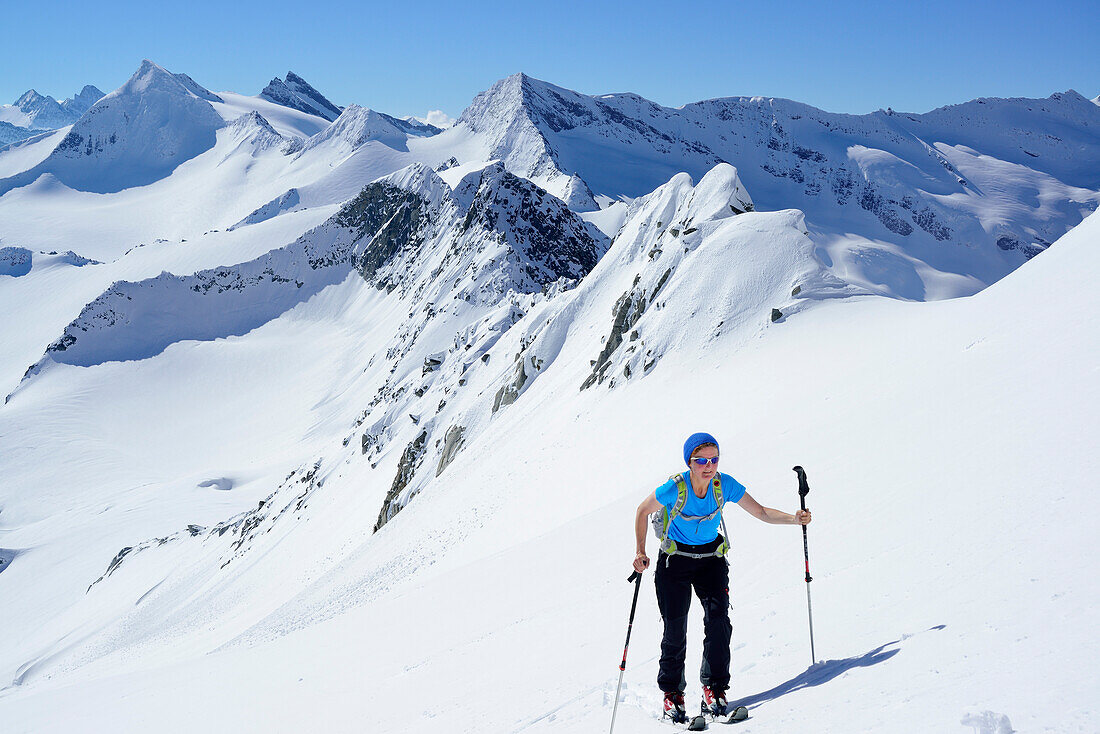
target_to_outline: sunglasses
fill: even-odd
[[[690,461],[699,466],[707,466],[708,464],[712,464],[717,465],[719,457],[715,457],[711,458],[695,457]]]

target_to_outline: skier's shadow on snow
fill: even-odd
[[[824,684],[852,669],[862,667],[869,667],[889,660],[901,650],[899,648],[885,649],[900,643],[911,635],[905,635],[900,639],[886,643],[860,656],[837,660],[829,660],[816,663],[801,674],[769,690],[730,702],[732,707],[737,706],[753,707],[754,705],[773,700],[781,696],[794,691]],[[946,625],[939,625],[929,629],[934,630],[943,630]]]

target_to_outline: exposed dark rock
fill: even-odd
[[[0,247],[0,275],[6,275],[14,277],[19,277],[25,275],[31,271],[32,265],[32,255],[31,251],[25,248],[17,247]]]
[[[862,208],[875,214],[885,227],[896,234],[903,236],[907,236],[912,233],[913,227],[903,219],[884,197],[879,194],[871,187],[867,186],[863,191],[859,202]]]
[[[950,239],[952,235],[952,230],[938,220],[933,210],[930,207],[926,206],[921,209],[912,213],[912,219],[921,229],[931,234],[938,240],[942,241]]]
[[[603,349],[597,359],[591,375],[582,383],[581,390],[587,389],[598,381],[602,381],[606,370],[610,363],[611,356],[621,343],[623,334],[631,329],[645,311],[647,304],[646,296],[644,290],[640,292],[632,291],[624,293],[617,301],[613,310],[613,321],[611,332],[606,341]]]
[[[637,288],[641,275],[636,276],[632,290],[625,293],[618,299],[613,309],[613,321],[611,332],[605,341],[603,350],[594,362],[592,374],[585,380],[580,389],[584,390],[598,382],[602,383],[611,360],[611,356],[622,343],[624,334],[628,333],[643,315],[647,307],[658,295],[671,275],[671,268],[667,268],[658,280],[651,295],[647,295],[646,290]],[[632,333],[630,341],[636,340]]]
[[[521,358],[516,365],[516,373],[512,381],[501,387],[496,393],[492,410],[493,413],[497,412],[500,408],[505,407],[514,403],[523,387],[526,383],[528,377],[524,368],[524,362]]]
[[[1039,238],[1034,239],[1039,240],[1043,243],[1023,243],[1014,235],[1010,234],[1000,236],[996,242],[997,247],[1003,250],[1008,251],[1016,250],[1024,254],[1027,259],[1031,259],[1045,250],[1049,244]]]
[[[124,558],[133,551],[133,547],[125,547],[119,551],[110,563],[104,576],[110,576],[121,564]]]
[[[17,550],[5,549],[0,548],[0,574],[8,568],[9,568],[14,559],[18,554]]]
[[[378,269],[400,250],[419,246],[422,241],[419,232],[427,207],[426,203],[420,196],[385,182],[376,182],[367,186],[339,212],[335,219],[336,224],[356,231],[353,244],[367,237],[371,238],[354,259],[355,266],[363,278],[369,281],[374,277]]]
[[[261,93],[261,97],[281,105],[304,112],[322,117],[330,121],[335,120],[340,114],[342,109],[331,102],[303,79],[292,72],[288,72],[285,82],[277,77],[271,80]]]
[[[422,369],[422,375],[425,375],[438,369],[442,365],[443,359],[441,356],[435,355],[426,356]]]
[[[593,268],[602,253],[602,246],[586,223],[567,208],[563,202],[530,182],[513,175],[498,164],[484,170],[480,185],[463,222],[463,232],[476,224],[497,232],[513,249],[522,268],[531,281],[527,288],[540,288],[561,278],[580,279]]]
[[[463,447],[463,437],[465,430],[464,426],[458,425],[454,425],[449,428],[444,437],[442,450],[435,474],[439,476],[443,471],[453,460],[457,454]]]
[[[393,483],[385,498],[373,531],[376,532],[398,513],[403,506],[397,504],[398,498],[410,482],[423,459],[427,436],[427,431],[422,430],[403,452]]]

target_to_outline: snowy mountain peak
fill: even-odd
[[[466,228],[475,222],[499,233],[520,256],[528,275],[537,282],[546,283],[562,277],[579,279],[594,267],[605,247],[601,233],[575,215],[561,200],[528,181],[509,172],[501,162],[481,168],[479,184],[465,219]]]
[[[60,102],[50,96],[41,94],[32,88],[15,100],[14,104],[0,107],[0,121],[24,127],[30,130],[52,130],[72,124],[104,94],[93,85],[86,85],[80,93]]]
[[[688,217],[684,224],[690,227],[691,222],[721,219],[754,210],[752,200],[740,179],[736,168],[728,163],[722,163],[707,172],[695,187],[688,205]]]
[[[267,132],[278,134],[266,119],[262,115],[255,111],[250,111],[235,120],[229,124],[229,128],[234,131],[250,131],[254,129],[258,129]]]
[[[243,144],[249,144],[257,151],[278,147],[285,153],[297,152],[302,143],[296,139],[289,139],[280,134],[262,115],[255,111],[251,111],[232,121],[228,126],[229,132]]]
[[[30,89],[13,102],[14,106],[29,112],[45,102],[50,101],[57,103],[52,97],[41,95],[35,89]]]
[[[68,99],[62,101],[60,104],[64,109],[72,114],[77,118],[85,112],[106,94],[93,85],[85,85],[81,92]]]
[[[0,195],[11,189],[31,183],[44,173],[51,173],[60,181],[71,188],[99,193],[107,193],[150,183],[166,176],[180,164],[213,147],[216,141],[216,131],[226,124],[210,103],[221,100],[183,74],[173,74],[147,59],[123,86],[99,100],[82,116],[45,160],[23,173],[0,181]]]
[[[352,104],[345,108],[329,127],[308,140],[304,150],[309,150],[325,145],[334,145],[347,148],[349,152],[357,149],[371,141],[375,141],[395,150],[408,151],[407,142],[410,137],[429,137],[441,131],[433,126],[408,122],[371,109]]]
[[[21,113],[21,119],[11,119],[7,121],[33,129],[55,129],[72,123],[79,115],[73,115],[68,112],[53,97],[40,94],[35,89],[30,89],[13,102],[14,111]]]
[[[292,71],[288,71],[285,81],[277,77],[271,80],[261,93],[260,97],[284,106],[321,117],[331,121],[335,120],[340,116],[342,109],[330,101],[307,82]]]
[[[417,195],[431,204],[433,208],[437,208],[446,200],[453,200],[451,190],[437,173],[427,165],[418,162],[404,168],[380,179],[380,181]]]
[[[521,72],[499,80],[488,90],[479,94],[460,116],[458,122],[464,123],[476,132],[480,132],[514,124],[516,115],[522,115],[535,124],[549,110],[553,118],[552,103],[547,100],[561,101],[566,107],[584,95],[535,79]]]
[[[185,94],[209,102],[224,102],[221,98],[198,84],[186,74],[174,74],[146,58],[139,68],[123,86],[107,97],[143,94],[153,92],[172,94]]]
[[[598,208],[590,190],[558,156],[547,140],[547,133],[575,126],[569,121],[572,116],[587,114],[588,104],[594,104],[593,99],[533,78],[523,73],[517,73],[497,82],[488,90],[478,95],[455,123],[483,136],[489,150],[487,158],[501,159],[509,171],[535,182],[563,200],[575,211],[590,211]]]

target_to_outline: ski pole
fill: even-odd
[[[609,734],[613,733],[615,721],[624,672],[625,672],[627,655],[634,616],[638,599],[642,574],[636,571],[626,580],[635,582],[635,587],[628,625],[622,661],[619,667],[620,672],[613,710],[613,714]]]
[[[809,568],[808,550],[807,527],[803,524],[802,529],[804,546],[805,566],[805,577],[807,596],[812,664],[816,664],[816,656],[814,650],[814,643],[812,617],[812,608],[810,596],[810,583],[812,579]],[[792,468],[798,475],[801,510],[806,510],[805,498],[809,491],[805,470],[799,465]]]

